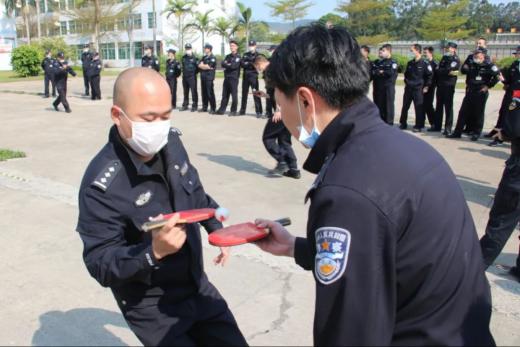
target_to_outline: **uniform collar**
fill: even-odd
[[[303,168],[312,173],[317,174],[320,170],[326,160],[330,155],[335,153],[338,148],[353,137],[375,126],[383,124],[379,116],[377,106],[364,96],[349,106],[337,115],[333,121],[324,129],[313,148],[312,148],[308,157],[304,164]]]

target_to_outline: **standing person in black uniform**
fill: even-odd
[[[191,112],[197,111],[198,99],[197,82],[198,64],[198,60],[193,54],[192,46],[189,42],[185,46],[185,53],[182,59],[182,72],[183,94],[184,98],[182,107],[180,111],[187,111],[189,104],[189,94],[191,90],[192,102]]]
[[[88,68],[87,73],[89,79],[91,90],[91,100],[101,100],[100,79],[100,73],[102,69],[102,62],[100,59],[98,52],[94,52],[93,57],[90,63]]]
[[[505,72],[499,76],[500,81],[504,84],[504,88],[505,92],[499,112],[499,116],[496,124],[494,129],[501,129],[503,126],[503,122],[504,118],[507,113],[512,100],[512,94],[514,90],[520,90],[520,47],[519,45],[513,53],[517,58]],[[488,145],[492,147],[496,146],[502,142],[496,138]],[[497,131],[493,129],[491,132],[485,135],[485,137],[491,137],[495,135]]]
[[[366,45],[362,45],[361,48],[361,53],[363,57],[366,61],[369,73],[370,73],[370,80],[372,80],[372,70],[373,64],[370,60],[370,48]]]
[[[87,71],[90,65],[90,61],[92,60],[92,53],[90,50],[90,46],[89,44],[85,44],[81,56],[82,65],[82,69],[84,84],[85,92],[85,96],[89,96],[89,87],[90,83],[88,78]]]
[[[457,44],[453,42],[449,42],[447,46],[446,51],[438,66],[436,73],[437,83],[436,105],[435,116],[434,131],[441,131],[443,122],[443,111],[446,115],[445,124],[443,135],[447,136],[451,134],[453,123],[453,105],[454,95],[460,67],[460,60],[457,54]]]
[[[424,101],[424,96],[429,90],[432,84],[433,71],[431,65],[422,58],[421,44],[414,44],[411,48],[411,53],[414,57],[408,62],[405,74],[405,90],[403,98],[403,103],[400,120],[400,129],[405,130],[408,126],[407,122],[408,118],[408,111],[413,100],[416,120],[413,130],[415,132],[421,132],[425,124]]]
[[[268,118],[262,137],[263,144],[270,155],[275,159],[277,163],[274,169],[270,170],[268,174],[275,175],[282,175],[296,179],[301,178],[300,170],[298,169],[296,156],[292,147],[291,135],[283,123],[281,117],[281,112],[277,109],[274,114]],[[254,63],[255,68],[262,74],[270,64],[268,59],[262,55],[258,55]],[[275,105],[276,103],[273,90],[272,96],[269,92],[265,93],[258,91],[258,95],[264,97]],[[273,89],[267,83],[265,88]]]
[[[265,115],[267,119],[273,116],[276,109],[277,108],[274,93],[274,89],[270,87],[266,84],[266,91],[268,96],[266,99],[266,111]],[[276,45],[271,45],[268,50],[272,56],[277,47]],[[265,80],[265,75],[264,78]]]
[[[158,72],[160,71],[160,62],[158,58],[153,54],[153,49],[152,47],[148,45],[149,46],[145,46],[144,52],[144,56],[142,58],[141,62],[141,66],[144,67],[153,69]]]
[[[501,252],[503,248],[520,221],[520,88],[512,91],[512,100],[505,114],[503,124],[503,129],[497,131],[496,137],[502,141],[511,141],[511,156],[506,162],[506,166],[495,196],[494,202],[489,215],[489,220],[486,229],[486,233],[480,241],[485,264],[491,266]],[[510,273],[520,281],[520,248],[516,262],[516,266],[511,268]]]
[[[176,59],[176,51],[173,49],[168,49],[168,58],[166,62],[166,79],[168,84],[170,88],[172,101],[172,109],[176,109],[177,105],[177,80],[181,73],[181,64]]]
[[[51,84],[52,90],[52,96],[55,97],[56,95],[56,89],[54,81],[53,72],[54,59],[52,57],[52,52],[48,49],[45,54],[45,57],[42,62],[41,66],[44,72],[44,98],[49,98],[49,83]]]
[[[58,107],[60,103],[64,106],[66,112],[71,114],[71,110],[68,102],[66,98],[67,90],[67,85],[68,75],[76,76],[76,74],[65,59],[63,52],[59,52],[53,66],[53,73],[57,91],[59,95],[53,103],[53,106],[56,111],[59,111]]]
[[[227,55],[221,64],[224,69],[224,81],[221,104],[219,109],[216,114],[220,115],[224,115],[228,104],[230,95],[232,98],[232,102],[229,116],[237,116],[238,98],[238,85],[240,76],[241,58],[240,54],[238,52],[238,42],[231,39],[230,44],[231,53]]]
[[[180,131],[171,127],[171,93],[165,80],[157,73],[148,69],[132,68],[121,73],[115,83],[111,117],[114,125],[110,130],[108,142],[94,158],[86,169],[79,192],[79,214],[77,230],[84,244],[83,258],[89,272],[102,286],[110,288],[129,326],[145,346],[247,345],[224,299],[209,281],[203,269],[201,237],[198,224],[176,224],[179,215],[173,217],[162,229],[144,233],[140,226],[150,218],[174,211],[202,208],[217,208],[217,204],[205,191],[196,170],[191,163],[180,138]],[[214,218],[201,223],[208,233],[220,228],[222,224]],[[215,260],[215,264],[224,264],[229,255],[225,248]]]
[[[372,71],[371,75],[373,82],[373,97],[374,103],[378,106],[382,120],[390,125],[394,125],[395,105],[395,87],[398,74],[398,65],[396,61],[392,59],[392,46],[389,44],[384,44],[379,51],[379,58],[372,65]]]
[[[427,118],[430,125],[429,132],[436,131],[435,124],[435,117],[434,100],[437,82],[437,77],[436,73],[438,65],[433,56],[434,52],[434,48],[431,46],[429,46],[424,48],[423,52],[426,62],[429,63],[432,71],[432,81],[430,86],[427,91],[424,95],[424,112]]]
[[[199,112],[208,112],[208,103],[210,108],[209,113],[214,115],[216,111],[216,102],[214,90],[214,84],[216,67],[217,63],[216,58],[213,54],[212,51],[213,48],[211,44],[205,44],[205,54],[198,66],[198,67],[201,72],[201,80],[202,104],[202,109],[199,110]]]
[[[494,87],[498,81],[499,69],[493,63],[485,61],[485,55],[484,51],[478,50],[474,52],[473,58],[471,63],[463,65],[461,69],[462,73],[467,75],[467,81],[466,94],[460,109],[455,130],[448,138],[460,138],[465,125],[469,126],[468,130],[472,133],[471,141],[476,141],[479,139],[484,125],[485,111],[486,104],[489,94],[489,89]]]
[[[241,67],[243,68],[242,91],[242,95],[241,106],[240,110],[239,115],[245,115],[246,113],[249,90],[251,88],[253,92],[258,91],[259,88],[258,73],[254,66],[255,60],[259,53],[256,50],[256,41],[250,40],[248,45],[249,51],[244,54],[241,60]],[[255,110],[257,118],[261,117],[263,112],[261,98],[253,95],[255,106]]]
[[[483,270],[482,255],[472,217],[459,184],[449,166],[433,148],[419,139],[389,127],[381,121],[377,107],[367,98],[369,80],[359,48],[354,38],[342,27],[326,28],[320,24],[296,29],[283,41],[274,55],[267,71],[267,79],[276,89],[277,102],[281,107],[283,121],[294,137],[311,149],[303,168],[318,176],[307,195],[310,202],[306,238],[294,237],[278,223],[258,219],[257,225],[271,229],[268,236],[257,243],[260,248],[275,255],[294,257],[297,264],[307,270],[312,270],[316,281],[314,344],[319,346],[374,345],[378,346],[421,345],[495,345],[489,327],[491,312],[490,288]]]

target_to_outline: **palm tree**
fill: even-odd
[[[252,11],[250,7],[246,7],[243,3],[237,2],[237,7],[238,5],[240,15],[239,18],[239,22],[240,26],[244,29],[247,43],[249,42],[249,38],[252,22]]]
[[[185,28],[194,28],[200,32],[202,36],[202,51],[204,51],[205,42],[205,38],[206,34],[210,32],[212,27],[212,21],[209,15],[214,10],[209,10],[204,13],[197,12],[194,16],[194,21],[185,26],[187,27]]]
[[[230,38],[232,36],[237,32],[239,28],[239,24],[235,22],[224,17],[219,17],[221,18],[216,19],[210,31],[211,32],[221,36],[222,40],[221,47],[221,55],[224,56],[225,52],[225,40]]]
[[[20,9],[23,19],[25,27],[28,43],[32,42],[31,41],[30,27],[29,18],[30,6],[26,0],[5,0],[5,7],[7,16],[12,16],[16,8]]]
[[[178,42],[177,44],[179,49],[181,49],[183,43],[184,35],[184,27],[183,22],[184,18],[192,9],[197,3],[193,0],[168,0],[168,4],[162,13],[167,13],[167,19],[172,15],[176,16],[178,28]]]

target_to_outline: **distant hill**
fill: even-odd
[[[292,25],[291,23],[279,22],[267,22],[265,23],[269,25],[271,31],[284,34],[288,34],[292,29]],[[309,24],[315,21],[316,20],[300,20],[295,22],[295,26],[300,26]]]

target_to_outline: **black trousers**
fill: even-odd
[[[196,110],[198,103],[197,78],[196,76],[195,76],[190,77],[190,76],[188,77],[183,77],[182,81],[183,85],[183,90],[184,96],[183,107],[188,107],[189,103],[189,94],[191,90],[192,98],[192,108]]]
[[[507,90],[504,95],[499,112],[499,115],[495,128],[501,129],[503,126],[504,117],[509,111],[508,109],[512,101],[512,91],[508,90]]]
[[[395,85],[378,85],[374,84],[373,93],[373,97],[374,103],[378,106],[382,120],[388,124],[393,125],[395,116],[395,105],[394,107],[395,99]]]
[[[70,110],[70,107],[68,102],[66,98],[67,90],[66,84],[65,86],[57,86],[57,89],[58,95],[56,99],[53,103],[53,105],[57,107],[60,103],[64,106],[65,110]]]
[[[435,86],[430,86],[428,92],[424,94],[424,99],[423,104],[424,112],[428,121],[430,125],[430,126],[435,127],[435,109],[433,105],[434,104],[434,100],[436,88]]]
[[[50,75],[46,73],[45,72],[44,79],[44,94],[47,98],[49,95],[49,84],[51,84],[52,90],[52,96],[55,97],[56,95],[56,88],[53,77]]]
[[[455,134],[462,134],[465,125],[467,125],[469,131],[476,135],[480,135],[484,125],[485,109],[487,100],[489,95],[489,91],[484,93],[479,90],[468,90],[463,100],[459,113],[455,130],[454,131]]]
[[[222,96],[221,105],[219,110],[224,113],[228,105],[230,94],[232,98],[232,100],[230,112],[237,112],[238,102],[238,84],[239,82],[238,78],[225,78],[224,80]]]
[[[279,163],[284,162],[288,164],[289,168],[293,169],[297,169],[297,159],[292,146],[290,133],[287,129],[282,121],[276,123],[272,121],[272,118],[269,118],[264,129],[262,138],[264,146],[270,155]]]
[[[208,110],[208,105],[210,106],[210,110],[215,111],[216,109],[216,100],[214,90],[214,80],[212,79],[207,79],[201,78],[201,82],[202,102],[202,108],[204,111]]]
[[[403,103],[400,121],[400,125],[407,125],[408,111],[413,100],[415,112],[416,119],[414,128],[424,128],[425,123],[424,104],[424,99],[423,86],[413,87],[406,86],[403,98]]]
[[[198,293],[180,302],[160,302],[155,305],[146,305],[128,308],[120,305],[124,317],[131,329],[145,346],[248,346],[239,328],[224,299],[212,295],[208,296]]]
[[[97,76],[91,76],[89,79],[91,91],[91,99],[94,100],[99,100],[101,99],[100,80],[100,75],[95,75]]]
[[[242,96],[240,112],[246,112],[247,107],[248,95],[250,88],[254,90],[258,91],[259,87],[258,75],[254,74],[249,74],[244,71],[244,76],[242,82]],[[257,114],[262,114],[262,107],[261,98],[254,96],[255,110]]]
[[[272,88],[267,88],[267,95],[270,97],[266,98],[266,113],[268,116],[272,116],[276,110],[277,106],[276,105],[275,94],[275,90]]]
[[[436,96],[435,124],[434,126],[436,130],[441,130],[443,122],[443,114],[446,113],[445,124],[445,129],[451,131],[453,124],[453,104],[455,89],[455,85],[451,86],[438,86]]]
[[[85,91],[85,95],[89,95],[89,79],[88,77],[85,69],[83,69],[83,76]]]
[[[485,235],[480,240],[484,261],[487,266],[492,265],[501,252],[506,243],[520,221],[520,157],[511,157],[507,162],[502,178],[495,196],[494,202],[490,213]],[[520,248],[516,262],[516,266],[520,269]]]
[[[170,88],[172,101],[172,108],[176,108],[177,106],[177,78],[173,78],[171,79],[167,79],[167,82]]]

